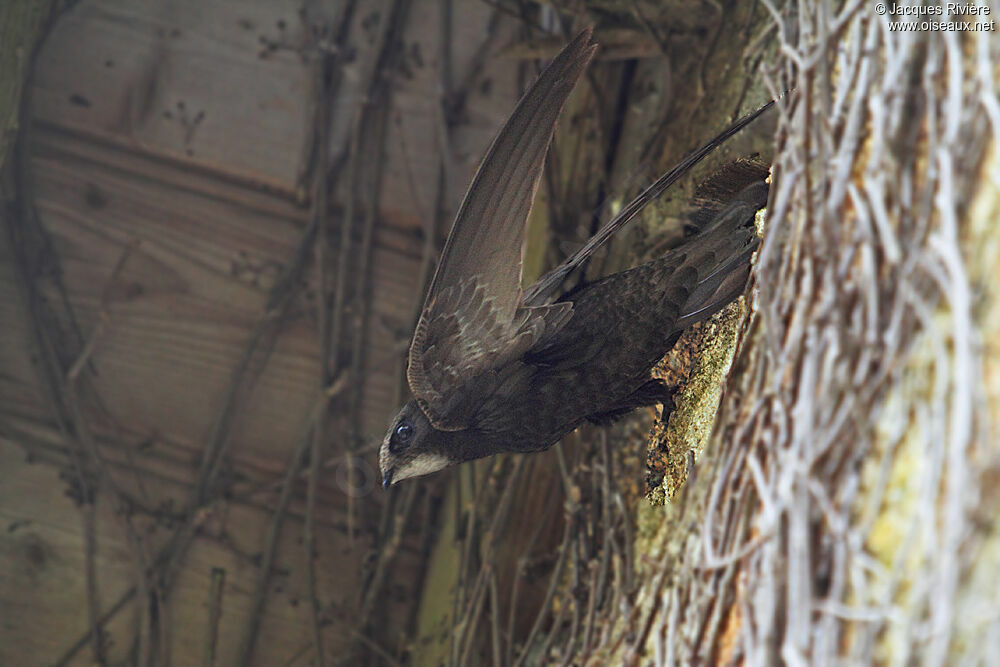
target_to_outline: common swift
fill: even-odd
[[[752,220],[767,199],[766,168],[759,169],[728,205],[714,209],[710,220],[678,247],[648,263],[563,292],[564,279],[643,207],[708,153],[766,109],[744,117],[655,182],[572,257],[525,290],[521,289],[522,248],[525,225],[560,110],[596,50],[589,28],[580,33],[540,74],[492,143],[458,211],[427,294],[409,349],[407,377],[413,396],[395,416],[379,451],[384,488],[408,477],[429,474],[448,466],[504,452],[535,452],[547,449],[584,421],[606,423],[638,407],[659,404],[671,411],[673,389],[649,373],[688,327],[713,315],[742,293],[749,277],[751,256],[758,243]]]

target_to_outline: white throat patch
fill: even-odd
[[[418,455],[404,465],[393,471],[392,481],[395,482],[403,479],[425,475],[438,471],[450,465],[451,461],[447,458],[437,454],[423,453]]]

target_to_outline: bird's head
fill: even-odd
[[[402,408],[393,420],[385,436],[379,452],[379,464],[384,488],[403,479],[429,474],[463,461],[461,444],[457,440],[461,438],[457,433],[435,429],[415,401],[410,400]]]

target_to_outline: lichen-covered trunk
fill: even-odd
[[[777,33],[782,48],[772,89],[793,88],[782,101],[765,238],[758,260],[751,314],[712,435],[682,496],[666,509],[642,508],[642,524],[650,529],[640,544],[637,628],[642,634],[624,650],[670,664],[743,661],[749,664],[872,664],[987,664],[996,658],[1000,541],[996,523],[998,462],[995,334],[999,315],[992,287],[998,256],[997,201],[997,39],[988,19],[978,32],[935,30],[931,25],[897,33],[867,5],[799,2],[784,7]]]

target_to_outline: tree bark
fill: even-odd
[[[998,508],[994,492],[1000,443],[991,425],[997,413],[993,355],[978,342],[990,339],[998,314],[988,288],[996,262],[996,41],[992,33],[921,30],[907,35],[887,30],[886,18],[865,7],[840,14],[827,2],[799,2],[782,9],[779,68],[794,91],[783,99],[765,240],[758,258],[752,313],[711,439],[680,501],[666,511],[646,510],[643,524],[652,527],[638,549],[656,557],[640,562],[639,642],[625,642],[623,655],[673,663],[745,661],[750,664],[986,663],[995,652],[998,530],[991,518]]]

